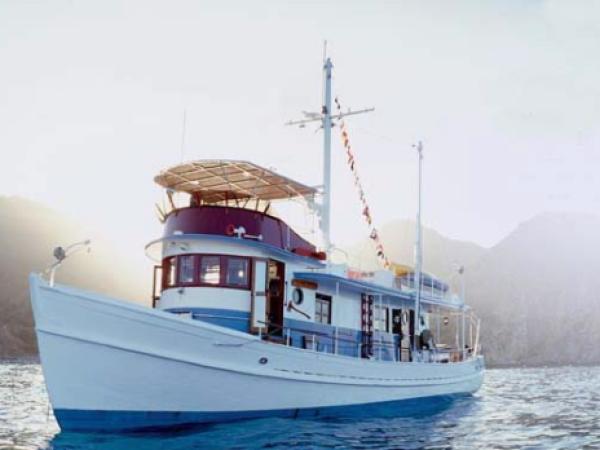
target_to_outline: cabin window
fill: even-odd
[[[190,254],[192,255],[182,255],[165,258],[163,261],[162,290],[180,286],[214,286],[238,289],[250,289],[251,258],[242,256],[208,255]]]
[[[249,282],[248,269],[249,264],[247,258],[232,257],[227,257],[226,285],[237,287],[247,287]]]
[[[324,295],[317,292],[315,302],[315,322],[325,324],[331,324],[331,296]]]
[[[165,266],[164,273],[165,277],[164,281],[165,287],[172,287],[176,285],[177,279],[176,281],[177,271],[177,257],[173,256],[165,260]]]
[[[382,306],[375,304],[373,307],[373,324],[374,330],[384,332],[388,332],[388,307]]]
[[[200,283],[203,284],[217,285],[220,284],[220,278],[221,258],[218,256],[202,256],[201,260],[200,275]]]
[[[193,284],[195,280],[195,259],[196,259],[194,255],[184,255],[179,257],[179,283],[184,284]]]

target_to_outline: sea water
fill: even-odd
[[[473,396],[459,399],[429,411],[397,417],[371,417],[356,419],[269,419],[206,426],[175,432],[120,434],[60,433],[49,406],[40,365],[24,362],[0,363],[0,449],[171,449],[457,449],[600,449],[600,367],[577,367],[487,370],[482,390]]]

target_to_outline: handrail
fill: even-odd
[[[91,239],[86,239],[86,240],[74,243],[64,248],[60,246],[53,249],[53,255],[56,261],[46,268],[46,269],[43,273],[44,275],[49,274],[49,286],[52,287],[54,286],[55,276],[57,269],[59,268],[66,258],[77,252],[82,249],[86,249],[89,254],[91,247]]]
[[[303,328],[290,327],[268,321],[259,321],[258,323],[275,328],[266,334],[259,333],[261,339],[272,337],[281,330],[282,337],[286,346],[290,346],[291,331],[302,333],[305,335],[312,336],[312,350],[318,352],[319,351],[315,337],[325,337],[332,342],[332,349],[334,354],[337,354],[338,343],[342,342],[357,346],[357,357],[362,357],[362,349],[365,344],[360,340],[341,337],[336,334],[332,335],[322,332],[310,330]],[[479,330],[477,332],[476,345],[463,350],[457,347],[447,347],[441,348],[434,344],[433,348],[428,349],[430,362],[436,362],[440,355],[457,355],[459,361],[464,361],[477,356],[477,350]],[[382,360],[381,353],[383,349],[399,350],[398,343],[380,340],[374,340],[372,345],[374,349],[379,349],[377,360]],[[404,337],[413,338],[417,338],[418,335],[405,334]],[[395,351],[393,354],[393,360],[399,362]],[[451,361],[449,357],[448,363],[458,361]],[[391,336],[395,336],[393,334],[385,333]]]

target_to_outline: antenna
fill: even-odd
[[[347,111],[332,115],[332,71],[333,65],[330,58],[327,55],[327,40],[324,44],[323,77],[323,104],[320,112],[309,112],[303,111],[304,119],[288,121],[284,125],[298,125],[301,129],[311,122],[321,122],[321,127],[323,130],[323,183],[322,202],[318,210],[320,218],[320,226],[323,236],[323,243],[325,252],[329,255],[331,248],[330,226],[331,206],[331,129],[335,124],[334,120],[340,120],[344,117],[373,111],[375,108],[367,108],[354,111],[350,109]]]
[[[412,146],[418,151],[418,201],[416,223],[415,259],[415,284],[416,288],[415,311],[415,335],[413,350],[414,354],[418,354],[419,344],[418,346],[417,340],[421,333],[421,289],[422,267],[422,234],[421,215],[422,193],[422,175],[423,147],[422,142],[419,141],[418,144]]]
[[[184,159],[185,143],[186,132],[187,112],[187,108],[184,108],[183,112],[182,125],[181,146],[181,150],[180,148],[181,154],[181,161],[182,163]]]
[[[321,101],[324,105],[325,103],[325,71],[323,71],[323,77],[321,87]],[[327,59],[327,41],[326,38],[323,42],[323,53],[322,66],[325,67]]]

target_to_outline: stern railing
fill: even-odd
[[[431,348],[422,348],[418,356],[414,354],[409,347],[401,347],[396,343],[385,342],[381,336],[373,341],[373,353],[367,358],[363,358],[363,348],[365,344],[360,340],[339,336],[337,331],[338,327],[334,327],[334,333],[330,334],[302,328],[285,326],[267,321],[259,321],[266,328],[270,328],[269,332],[264,332],[260,328],[258,335],[261,340],[276,344],[290,347],[301,348],[316,352],[334,354],[339,355],[340,344],[344,344],[348,347],[356,347],[356,355],[342,355],[345,356],[373,360],[395,362],[406,362],[416,360],[422,362],[454,363],[469,360],[476,357],[479,352],[479,333],[480,319],[477,319],[477,324],[475,345],[464,349],[449,346],[443,347],[434,344]],[[310,343],[310,347],[292,345],[292,335],[295,331],[305,338],[309,338],[305,341]],[[409,340],[420,339],[420,336],[407,334],[402,337]],[[409,361],[404,361],[400,358],[404,349],[409,357]],[[330,345],[325,344],[321,345],[318,338],[324,338]],[[384,359],[385,350],[388,356],[393,355],[393,359]]]

